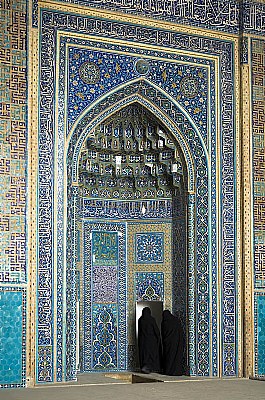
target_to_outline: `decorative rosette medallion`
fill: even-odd
[[[145,75],[149,72],[150,68],[150,66],[147,60],[143,59],[138,59],[135,63],[135,68],[136,72],[140,74],[141,75]]]
[[[100,70],[98,66],[95,63],[87,61],[82,64],[79,69],[79,74],[81,78],[85,83],[90,84],[94,84],[98,82],[100,78]]]
[[[198,93],[198,83],[197,79],[191,76],[187,76],[182,79],[180,83],[180,89],[183,95],[190,98],[196,97]]]

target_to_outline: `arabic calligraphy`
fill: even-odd
[[[65,0],[69,3],[82,4],[90,7],[107,9],[140,15],[174,22],[181,24],[191,25],[209,29],[213,29],[225,31],[232,33],[239,33],[241,29],[248,33],[265,34],[265,4],[258,1],[247,1],[240,3],[236,0],[139,0],[93,0],[88,1],[84,0]],[[32,17],[32,23],[33,27],[38,27],[38,0],[33,0]]]

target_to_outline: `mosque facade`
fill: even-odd
[[[136,306],[142,302],[163,302],[163,307],[179,315],[185,332],[185,374],[192,376],[225,377],[261,377],[265,375],[265,7],[264,1],[236,0],[1,0],[1,52],[0,155],[1,209],[0,220],[1,243],[0,258],[0,384],[2,388],[31,386],[76,380],[79,373],[131,371],[137,369]]]

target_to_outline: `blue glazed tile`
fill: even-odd
[[[117,304],[97,304],[93,305],[92,314],[92,330],[93,334],[92,365],[93,369],[98,370],[112,370],[118,368],[118,363],[117,359],[118,355],[118,319]]]
[[[7,291],[0,292],[0,319],[1,323],[0,334],[0,384],[22,384],[22,337],[23,333],[22,296],[22,292]]]
[[[163,263],[164,259],[164,233],[136,233],[135,236],[135,263]]]
[[[163,301],[164,293],[164,272],[135,272],[135,287],[136,301]]]
[[[258,352],[257,356],[258,360],[258,375],[265,375],[265,296],[263,295],[257,297],[257,332]]]
[[[92,231],[92,262],[94,266],[118,266],[118,237],[117,232],[108,232]]]

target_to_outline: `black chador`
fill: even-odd
[[[142,311],[142,315],[138,321],[138,339],[139,355],[139,359],[141,371],[145,373],[154,372],[160,372],[160,362],[161,346],[160,333],[157,325],[155,319],[151,315],[151,311],[149,307],[145,307]]]
[[[171,314],[169,310],[165,310],[162,317],[161,330],[163,353],[163,358],[162,362],[163,372],[166,375],[178,376],[183,374],[183,362],[184,340],[183,332],[180,320],[176,317]]]

